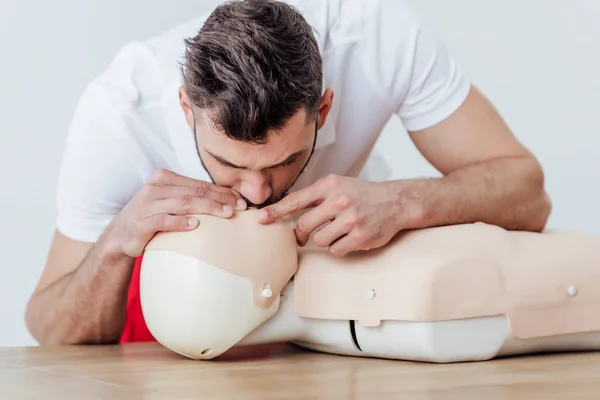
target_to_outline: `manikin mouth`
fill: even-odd
[[[261,204],[257,204],[253,203],[246,198],[242,195],[240,194],[241,198],[247,203],[248,208],[252,208],[261,209],[270,205],[274,204],[278,202],[282,199],[288,194],[289,190],[282,193],[282,194],[275,198],[271,198]]]

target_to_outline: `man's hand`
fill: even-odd
[[[304,245],[311,233],[324,223],[331,222],[312,236],[315,244],[325,247],[331,245],[330,250],[333,254],[342,255],[354,250],[364,250],[385,245],[399,230],[468,223],[480,221],[512,230],[543,231],[551,209],[551,203],[544,189],[544,174],[538,161],[515,137],[494,107],[476,88],[473,88],[458,110],[438,124],[417,132],[410,132],[410,136],[419,151],[444,177],[436,179],[413,179],[375,183],[333,175],[286,197],[276,204],[265,208],[265,223],[271,222],[285,215],[315,207],[297,220],[297,234],[299,243]]]
[[[224,218],[232,217],[234,210],[241,210],[246,208],[246,204],[236,192],[228,188],[218,186],[208,182],[188,178],[166,170],[160,170],[134,196],[110,225],[105,232],[105,240],[109,242],[111,248],[115,248],[117,253],[123,253],[131,257],[136,257],[140,255],[150,239],[159,231],[182,231],[194,229],[198,223],[197,219],[189,216],[189,214],[208,214]]]
[[[198,221],[189,214],[209,214],[225,218],[232,216],[234,209],[244,209],[246,205],[235,191],[209,183],[188,178],[166,170],[160,170],[137,192],[108,226],[98,241],[93,243],[75,241],[56,230],[43,275],[27,306],[26,319],[27,327],[40,344],[112,344],[118,342],[126,322],[127,295],[134,267],[134,258],[140,255],[150,239],[159,231],[188,231],[197,227]]]
[[[320,247],[329,247],[329,252],[340,257],[355,250],[366,250],[383,246],[399,231],[401,224],[399,219],[404,218],[406,222],[418,217],[419,211],[417,204],[413,207],[408,203],[402,205],[394,184],[387,182],[370,182],[355,178],[330,175],[305,188],[290,194],[277,203],[262,209],[260,223],[269,223],[300,210],[312,208],[297,220],[296,233],[299,245],[304,246],[314,231],[313,242]],[[327,225],[318,230],[323,223]]]

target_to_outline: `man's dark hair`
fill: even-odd
[[[267,142],[269,130],[278,131],[299,109],[304,108],[310,121],[316,118],[322,91],[322,59],[311,27],[300,13],[293,7],[282,2],[270,0],[234,0],[220,5],[209,16],[196,36],[186,40],[185,61],[183,67],[183,83],[192,105],[207,112],[213,125],[229,137],[241,141],[260,144]]]

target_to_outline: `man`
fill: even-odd
[[[481,221],[511,229],[541,231],[550,212],[542,171],[533,155],[519,143],[487,99],[468,82],[449,53],[401,0],[365,0],[289,1],[247,0],[223,4],[205,19],[194,20],[149,41],[132,43],[122,49],[106,71],[90,84],[80,100],[70,130],[60,176],[57,228],[43,273],[27,307],[26,322],[33,336],[42,344],[108,343],[146,338],[137,291],[138,260],[148,240],[158,231],[195,229],[197,222],[190,214],[207,213],[226,218],[248,206],[262,208],[264,224],[297,211],[297,238],[302,246],[314,231],[313,241],[337,256],[385,245],[399,230]],[[382,129],[392,115],[399,116],[417,148],[444,177],[368,183],[357,177]]]

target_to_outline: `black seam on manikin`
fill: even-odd
[[[355,326],[355,322],[354,320],[350,320],[349,323],[350,327],[350,331],[353,343],[358,350],[362,352],[362,350],[359,343],[357,338]]]

